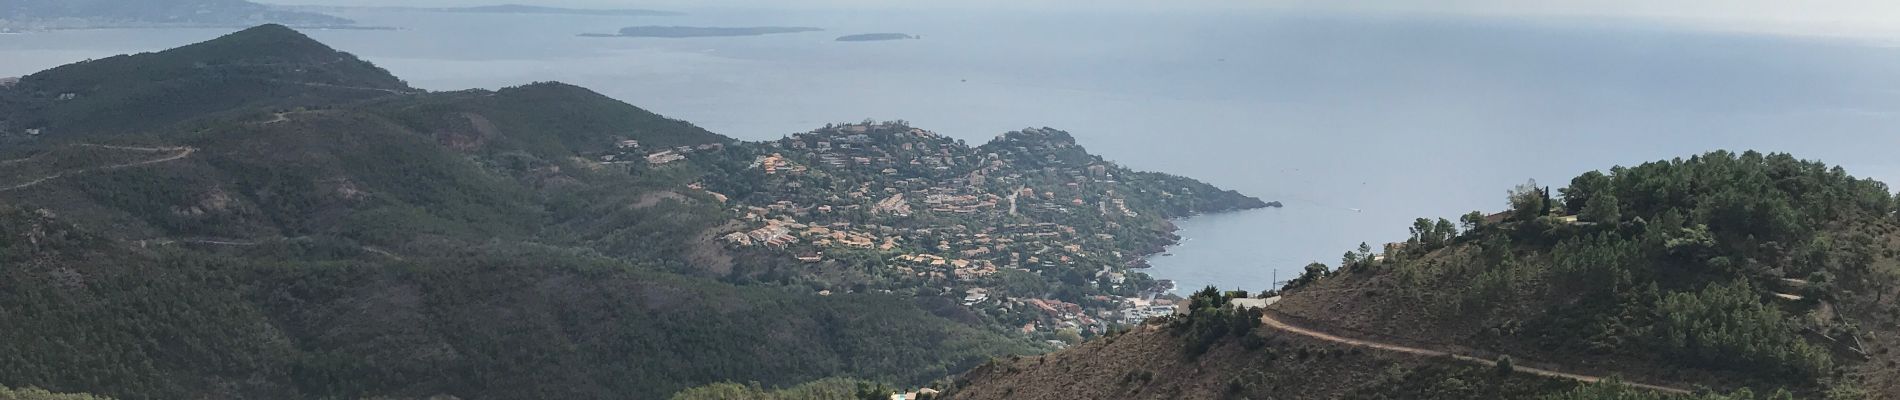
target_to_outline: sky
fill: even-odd
[[[1647,21],[1717,30],[1828,36],[1872,36],[1900,39],[1900,1],[1884,0],[1444,0],[1422,1],[1390,0],[408,0],[401,4],[415,6],[487,5],[508,2],[571,7],[687,9],[694,8],[945,8],[1015,10],[1117,9],[1148,11],[1175,10],[1267,9],[1384,14],[1440,14],[1514,18],[1591,18]],[[388,0],[263,0],[263,2],[333,5],[390,5]]]

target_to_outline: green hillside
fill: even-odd
[[[0,88],[0,136],[25,136],[28,129],[40,130],[43,136],[60,137],[113,134],[149,134],[187,120],[238,110],[326,106],[417,91],[382,69],[280,25],[263,25],[214,40],[161,52],[118,56],[76,63],[25,76],[12,88]]]
[[[8,121],[42,121],[55,128],[35,137],[11,131],[0,205],[0,344],[0,384],[126,398],[346,398],[451,395],[462,398],[662,398],[682,388],[728,380],[788,385],[839,375],[912,385],[960,371],[993,355],[1036,351],[1025,339],[936,316],[907,297],[872,294],[817,295],[798,287],[740,286],[672,273],[725,251],[701,237],[730,218],[709,195],[685,187],[704,173],[701,160],[641,169],[611,167],[576,155],[631,139],[660,146],[724,143],[730,140],[569,85],[537,84],[491,92],[419,93],[371,66],[280,27],[266,26],[182,49],[82,63],[31,76],[9,94]],[[70,89],[77,99],[33,97]],[[205,93],[230,93],[232,98],[204,101]]]
[[[1408,241],[1347,251],[1338,270],[1316,262],[1282,291],[1259,295],[1272,301],[1260,311],[1238,312],[1222,305],[1248,294],[1205,291],[1194,296],[1192,315],[1174,317],[1052,356],[1062,361],[996,363],[960,378],[958,399],[1021,398],[1382,398],[1711,399],[1876,399],[1900,396],[1896,329],[1900,329],[1900,259],[1900,224],[1893,195],[1885,184],[1848,175],[1843,169],[1782,154],[1720,152],[1583,174],[1556,191],[1530,182],[1510,191],[1510,211],[1491,215],[1475,211],[1458,222],[1416,219]],[[1616,378],[1648,387],[1607,384],[1578,386],[1574,377]],[[1057,385],[1037,385],[1078,369],[1087,373]],[[1466,372],[1419,375],[1446,366]],[[1551,382],[1526,387],[1531,375]]]
[[[1892,248],[1896,230],[1892,196],[1884,183],[1850,177],[1844,170],[1782,154],[1716,152],[1699,156],[1583,174],[1562,190],[1561,203],[1533,183],[1512,191],[1513,210],[1498,224],[1470,215],[1464,232],[1430,229],[1422,222],[1411,241],[1390,246],[1380,257],[1360,254],[1339,271],[1294,288],[1284,305],[1289,314],[1311,318],[1322,314],[1343,326],[1434,341],[1447,341],[1529,357],[1665,375],[1664,379],[1722,386],[1813,388],[1853,383],[1862,368],[1887,369],[1873,358],[1883,338],[1877,333],[1896,321],[1892,291],[1900,273]],[[1350,291],[1361,295],[1297,295],[1321,290]]]

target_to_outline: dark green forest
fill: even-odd
[[[738,377],[785,385],[843,373],[896,382],[918,382],[953,373],[996,354],[1029,350],[976,328],[927,317],[907,300],[867,295],[820,298],[798,293],[742,289],[707,281],[671,276],[584,251],[498,242],[485,246],[444,249],[445,255],[384,261],[342,243],[282,243],[227,256],[172,250],[114,260],[76,259],[99,240],[15,210],[7,212],[7,228],[30,224],[23,232],[47,232],[45,239],[5,241],[6,254],[33,254],[44,262],[9,256],[4,311],[9,317],[0,374],[21,384],[76,389],[124,398],[176,398],[214,395],[258,398],[458,395],[465,398],[655,398],[695,382],[711,382]]]

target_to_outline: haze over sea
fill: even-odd
[[[689,16],[667,17],[447,14],[382,11],[340,13],[365,24],[405,28],[397,31],[311,31],[315,38],[364,57],[426,89],[498,88],[545,79],[571,82],[738,139],[769,139],[843,120],[899,119],[977,144],[1008,130],[1042,125],[1071,131],[1090,150],[1128,166],[1189,176],[1288,205],[1281,208],[1181,220],[1185,241],[1148,272],[1189,289],[1209,285],[1260,291],[1275,277],[1289,279],[1310,260],[1336,264],[1341,253],[1359,244],[1404,240],[1411,219],[1504,209],[1504,190],[1530,178],[1558,188],[1579,172],[1725,149],[1768,149],[1842,165],[1858,176],[1900,182],[1900,50],[1871,41],[1704,32],[1623,21],[1426,18],[1256,11],[1234,13],[1096,11],[999,15],[940,10],[919,12],[687,10]],[[225,28],[178,30],[99,30],[0,35],[0,76],[21,75],[82,59],[173,47],[229,33]],[[576,37],[633,25],[817,26],[829,31],[752,37],[676,39]],[[903,32],[923,40],[841,43],[833,37],[866,32]]]

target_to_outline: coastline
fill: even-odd
[[[1167,282],[1167,287],[1163,293],[1176,296],[1180,296],[1177,290],[1181,289],[1182,280],[1177,276],[1161,276],[1156,274],[1154,262],[1162,257],[1173,257],[1184,242],[1191,239],[1179,234],[1186,228],[1181,228],[1182,223],[1193,220],[1238,216],[1253,212],[1258,212],[1273,209],[1281,209],[1285,206],[1271,206],[1280,202],[1267,202],[1268,206],[1233,209],[1206,213],[1196,213],[1181,217],[1168,219],[1170,226],[1169,234],[1174,237],[1166,245],[1155,251],[1141,253],[1140,258],[1129,265],[1130,272],[1139,272],[1147,275],[1157,282]],[[1185,257],[1181,259],[1191,259],[1195,257]]]
[[[1209,212],[1193,212],[1183,216],[1165,219],[1168,225],[1165,233],[1170,236],[1167,242],[1151,247],[1132,251],[1138,255],[1134,260],[1129,261],[1125,268],[1133,270],[1144,270],[1152,268],[1151,259],[1169,253],[1169,250],[1181,244],[1184,238],[1178,234],[1182,230],[1177,222],[1198,218],[1239,213],[1270,208],[1266,206],[1256,206],[1254,207],[1245,207]]]

